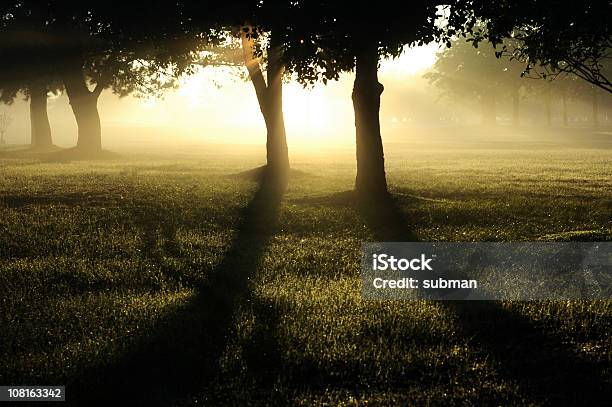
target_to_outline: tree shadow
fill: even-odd
[[[498,302],[484,301],[465,301],[442,301],[441,304],[458,317],[457,322],[462,333],[491,356],[501,376],[511,380],[518,384],[522,393],[531,397],[539,403],[554,405],[602,405],[608,402],[612,395],[610,383],[606,382],[603,373],[607,367],[605,362],[593,362],[577,354],[575,350],[560,338],[535,326],[529,318],[504,308]],[[366,201],[358,204],[359,212],[378,241],[416,241],[416,236],[409,226],[410,222],[398,207],[392,198],[374,201]]]
[[[360,216],[372,233],[377,241],[416,241],[418,240],[416,235],[410,226],[412,223],[400,209],[397,201],[390,195],[386,195],[370,197],[364,197],[358,194],[354,191],[345,191],[323,196],[305,197],[290,200],[292,203],[324,206],[336,208],[349,207],[354,209]]]
[[[361,362],[346,362],[332,366],[321,367],[319,361],[306,358],[301,360],[299,365],[291,361],[283,360],[280,328],[281,318],[284,312],[280,305],[271,300],[252,295],[247,300],[254,319],[254,326],[248,337],[239,343],[241,350],[242,368],[237,371],[230,371],[227,378],[221,377],[225,385],[216,383],[210,386],[211,391],[207,395],[207,401],[215,405],[240,405],[248,402],[257,405],[290,405],[296,402],[291,398],[301,391],[312,390],[316,391],[339,390],[357,391],[360,386],[354,382],[359,377],[368,375],[362,371],[364,366]],[[374,200],[359,200],[354,191],[346,191],[325,196],[299,198],[290,200],[310,205],[317,205],[337,207],[351,207],[362,213],[367,224],[374,232],[377,239],[382,237],[415,239],[414,235],[409,233],[408,222],[392,198],[378,198]],[[389,383],[381,381],[365,386],[370,390],[390,389]],[[396,384],[398,389],[405,389],[409,384],[399,379]],[[337,376],[330,372],[343,372]],[[402,222],[396,221],[401,216]]]
[[[116,202],[112,197],[104,194],[82,193],[71,193],[67,192],[62,194],[42,195],[28,195],[22,194],[4,195],[0,196],[0,203],[6,207],[15,208],[21,208],[27,206],[62,205],[69,206],[87,205],[89,206],[100,205],[105,205]]]
[[[291,199],[292,204],[293,203],[299,204],[314,205],[332,207],[354,207],[355,203],[355,191],[344,191],[342,192],[334,193],[329,195],[319,196],[309,196],[298,198]]]
[[[411,226],[412,222],[401,210],[398,204],[391,195],[387,195],[374,198],[358,198],[356,201],[357,208],[360,215],[372,233],[377,241],[402,242],[418,241],[418,237]]]
[[[262,171],[259,180],[259,186],[248,206],[244,208],[233,240],[221,263],[211,272],[206,281],[198,289],[192,300],[159,323],[150,331],[154,334],[140,339],[132,349],[118,360],[111,361],[105,366],[88,370],[74,383],[68,385],[69,401],[77,405],[113,405],[117,403],[124,405],[168,405],[197,393],[218,373],[218,360],[225,348],[233,320],[236,305],[249,291],[251,278],[270,239],[275,232],[281,200],[286,186],[286,180]]]

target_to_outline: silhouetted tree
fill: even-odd
[[[519,105],[522,91],[528,84],[521,77],[522,65],[515,61],[496,59],[493,47],[483,46],[476,48],[460,37],[452,41],[452,46],[440,52],[434,65],[429,72],[424,75],[431,83],[436,85],[442,92],[443,97],[468,101],[477,101],[481,104],[483,124],[488,125],[496,124],[496,105],[500,95],[510,95],[512,100],[512,124],[518,127],[520,119]]]
[[[36,149],[46,149],[52,146],[51,131],[47,111],[47,93],[60,91],[62,85],[55,77],[53,70],[54,60],[52,37],[41,32],[38,33],[31,28],[37,25],[42,26],[43,16],[33,14],[34,10],[30,10],[5,3],[2,11],[5,16],[10,13],[10,18],[0,19],[0,32],[3,39],[0,43],[0,58],[3,62],[0,66],[0,101],[10,105],[20,94],[30,100],[31,146]]]
[[[362,1],[313,1],[297,2],[292,15],[285,18],[292,28],[278,42],[282,45],[285,68],[305,85],[310,85],[319,80],[336,80],[341,72],[356,71],[352,97],[355,116],[357,174],[355,184],[356,191],[362,196],[371,197],[387,195],[387,187],[379,115],[381,96],[384,88],[378,79],[378,68],[381,57],[394,57],[400,55],[406,44],[423,44],[434,40],[437,30],[434,24],[437,14],[436,1],[421,1],[403,5],[396,2],[373,3]]]
[[[495,0],[474,0],[453,2],[449,15],[448,27],[459,32],[472,32],[471,39],[477,43],[485,38],[497,45],[502,43],[505,38],[512,37],[518,43],[510,50],[500,50],[499,55],[508,55],[524,63],[526,73],[535,77],[554,78],[561,74],[572,74],[608,92],[612,92],[609,62],[612,50],[610,16],[612,12],[612,4],[607,0],[587,0],[566,5],[554,0]]]
[[[289,168],[288,148],[287,144],[283,110],[282,87],[283,77],[285,68],[282,59],[282,50],[277,41],[279,34],[272,30],[268,35],[266,78],[264,80],[260,59],[256,53],[254,26],[246,25],[241,30],[241,40],[244,56],[244,62],[246,66],[258,100],[259,106],[265,122],[267,133],[266,149],[267,165],[270,170],[274,172],[285,173]]]
[[[29,100],[30,121],[31,131],[31,148],[38,150],[45,150],[53,146],[52,139],[51,128],[49,122],[47,108],[48,93],[56,90],[58,86],[55,82],[45,80],[43,75],[38,80],[34,79],[29,79],[27,84],[19,85],[12,83],[6,84],[0,91],[0,101],[8,105],[12,104],[19,94],[23,94],[24,97]]]
[[[0,112],[0,144],[4,144],[6,143],[5,136],[8,129],[12,121],[12,117],[9,113],[5,112]]]
[[[600,88],[581,80],[580,82],[575,84],[573,89],[575,97],[580,99],[590,106],[591,111],[590,120],[592,126],[595,130],[600,127],[600,103],[603,95]]]
[[[147,92],[172,86],[179,75],[189,70],[191,63],[191,51],[198,48],[192,43],[199,43],[199,39],[185,35],[181,27],[182,19],[180,2],[155,0],[123,2],[116,1],[94,2],[88,5],[78,1],[58,3],[53,12],[58,29],[64,34],[75,38],[76,44],[63,49],[62,77],[79,129],[79,141],[77,146],[87,151],[98,151],[101,147],[101,130],[97,102],[102,91],[107,88],[122,97],[134,91]],[[172,75],[161,75],[164,69],[172,70]]]
[[[584,83],[577,76],[570,74],[559,75],[554,81],[548,81],[546,82],[561,99],[562,105],[562,118],[564,127],[569,125],[569,116],[568,101],[578,98]]]
[[[294,13],[299,6],[297,2],[279,1],[248,1],[232,1],[226,4],[206,3],[199,1],[186,1],[186,16],[188,20],[187,24],[196,36],[201,35],[210,36],[209,28],[213,25],[225,40],[213,37],[211,42],[223,45],[209,50],[213,55],[206,55],[205,63],[237,65],[241,64],[245,66],[255,91],[267,132],[266,145],[267,169],[280,174],[286,173],[289,168],[289,162],[284,119],[282,91],[285,74],[285,64],[284,51],[286,44],[286,39],[294,29]],[[230,40],[235,37],[239,42]]]
[[[4,15],[7,22],[19,28],[20,34],[15,36],[17,54],[28,52],[29,41],[44,50],[39,58],[44,58],[45,74],[55,80],[60,80],[66,90],[78,127],[78,137],[77,148],[87,153],[94,153],[101,150],[101,123],[97,105],[99,97],[104,89],[109,88],[121,96],[137,91],[142,91],[169,86],[163,78],[167,78],[171,81],[188,68],[193,45],[186,42],[199,40],[182,36],[180,10],[176,2],[164,1],[146,2],[142,1],[126,2],[111,1],[99,2],[65,1],[15,1],[10,3],[11,7]],[[26,78],[20,81],[30,86],[33,79],[41,78],[34,69],[24,71]],[[166,68],[172,70],[175,75],[164,76],[159,73]],[[42,90],[30,93],[41,101]]]

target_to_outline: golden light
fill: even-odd
[[[177,89],[166,93],[162,99],[152,98],[138,99],[129,97],[121,101],[106,93],[105,101],[113,111],[113,122],[117,125],[122,122],[127,125],[152,126],[163,126],[175,133],[187,132],[201,142],[211,142],[260,144],[265,142],[265,127],[252,84],[240,76],[243,67],[208,67],[197,69],[195,74],[181,79]],[[351,97],[353,73],[342,74],[339,82],[331,82],[326,85],[321,83],[306,89],[293,80],[285,84],[283,91],[283,107],[289,144],[313,147],[327,145],[353,143],[354,139],[353,114]],[[399,80],[410,81],[421,76],[423,72],[435,62],[438,44],[431,44],[426,46],[407,48],[399,58],[382,61],[380,69],[380,82]],[[389,90],[383,96],[383,106]]]

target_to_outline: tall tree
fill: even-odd
[[[384,86],[379,82],[378,69],[381,58],[399,56],[407,44],[424,44],[434,40],[437,30],[434,23],[438,15],[435,1],[421,1],[403,5],[396,2],[379,2],[375,4],[364,1],[297,1],[294,13],[285,19],[291,22],[292,29],[282,40],[286,70],[296,75],[300,82],[308,86],[318,80],[337,80],[341,72],[355,71],[352,97],[355,119],[357,171],[355,189],[360,196],[369,198],[387,196],[387,186],[379,114]]]
[[[78,125],[79,135],[77,147],[87,152],[95,152],[101,150],[101,126],[97,104],[101,93],[106,87],[121,96],[137,91],[147,91],[171,86],[179,75],[189,70],[192,62],[191,52],[197,49],[200,39],[187,36],[181,26],[182,20],[180,2],[157,0],[153,1],[133,1],[128,3],[116,1],[94,2],[89,4],[78,1],[56,2],[50,11],[55,17],[55,26],[63,35],[75,38],[74,43],[62,49],[62,60],[61,75]],[[159,73],[169,69],[173,75],[164,76]]]
[[[171,81],[189,68],[192,57],[191,52],[196,48],[191,44],[201,40],[183,35],[179,8],[176,2],[166,1],[145,2],[137,1],[127,3],[115,1],[97,2],[67,1],[48,1],[42,2],[24,0],[11,2],[4,21],[21,27],[21,35],[14,38],[26,39],[13,48],[22,55],[31,49],[24,45],[28,39],[44,49],[42,53],[33,53],[43,58],[45,70],[50,78],[60,81],[65,88],[78,126],[77,148],[85,153],[95,153],[101,150],[101,123],[97,105],[100,94],[107,88],[122,96],[135,91],[142,91],[168,86],[159,71],[170,68],[174,75],[167,76]],[[40,78],[36,70],[26,71],[24,82],[31,86],[33,80]],[[42,106],[41,91],[31,92],[39,102],[35,106]],[[44,129],[44,125],[36,128]]]
[[[5,136],[8,129],[12,121],[12,116],[7,112],[0,112],[0,144],[4,144],[6,143]]]
[[[244,25],[241,30],[241,40],[244,57],[244,62],[255,90],[260,109],[265,122],[267,134],[266,145],[267,166],[272,172],[285,173],[289,168],[289,160],[283,109],[282,87],[285,68],[282,59],[282,50],[278,41],[279,33],[271,32],[268,36],[266,79],[264,77],[260,63],[261,57],[257,56],[256,35],[252,25]]]
[[[564,74],[559,76],[553,81],[549,81],[543,82],[553,89],[553,93],[557,95],[561,99],[562,105],[562,119],[564,127],[569,125],[569,112],[568,103],[570,100],[577,99],[585,86],[585,82],[574,75],[570,74]]]
[[[440,89],[443,97],[470,102],[478,101],[481,106],[483,124],[488,125],[496,124],[496,105],[500,96],[509,95],[512,101],[512,124],[517,127],[520,123],[520,104],[521,94],[529,84],[521,78],[522,64],[506,59],[501,60],[496,58],[494,48],[487,46],[475,47],[460,37],[452,41],[452,46],[439,53],[435,63],[429,72],[424,75],[429,81]]]
[[[214,33],[222,33],[208,41],[218,46],[209,49],[209,54],[203,59],[205,63],[237,65],[244,65],[252,82],[266,128],[266,154],[268,170],[281,174],[287,173],[289,166],[288,150],[283,110],[283,81],[285,77],[285,60],[284,53],[287,37],[294,29],[295,18],[292,18],[299,2],[238,0],[226,3],[193,1],[185,1],[186,7],[187,26],[196,35],[211,35],[210,28],[215,27]]]
[[[448,27],[463,33],[470,32],[472,38],[476,43],[486,38],[495,44],[501,44],[504,38],[513,37],[517,43],[512,50],[501,50],[499,55],[507,55],[524,63],[526,74],[536,77],[554,78],[562,74],[572,74],[608,92],[612,92],[609,61],[612,49],[612,29],[609,17],[612,13],[612,3],[607,0],[587,0],[566,5],[562,4],[555,0],[495,0],[474,0],[470,1],[455,1],[450,7]]]
[[[53,69],[55,56],[53,52],[54,38],[40,31],[36,32],[33,28],[43,26],[44,16],[35,14],[32,10],[8,2],[3,5],[3,12],[6,17],[0,21],[1,38],[0,43],[0,58],[3,62],[0,66],[0,101],[9,105],[21,94],[30,101],[31,147],[38,150],[45,150],[52,147],[51,129],[49,123],[47,111],[47,96],[49,92],[58,92],[62,87],[61,82],[57,80]]]

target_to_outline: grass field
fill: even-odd
[[[387,147],[387,175],[396,202],[393,207],[367,208],[354,203],[351,192],[354,174],[354,151],[293,154],[292,172],[286,190],[269,185],[252,170],[262,164],[262,151],[201,150],[120,154],[100,161],[42,162],[35,157],[4,155],[0,163],[0,384],[67,384],[67,401],[74,405],[134,405],[474,405],[609,405],[612,395],[612,301],[495,303],[491,302],[363,301],[360,296],[359,266],[361,242],[376,240],[468,241],[612,240],[612,150],[569,149],[535,150],[430,150]]]

